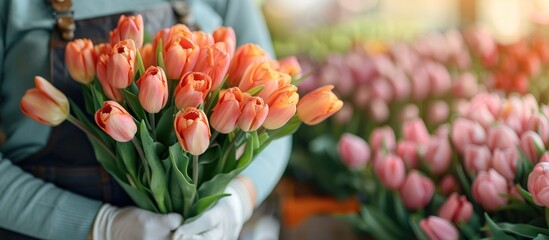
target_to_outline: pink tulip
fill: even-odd
[[[383,126],[385,127],[380,127],[373,130],[370,136],[369,142],[374,152],[379,152],[384,151],[391,152],[395,150],[396,146],[396,139],[395,134],[392,128],[388,126]]]
[[[484,128],[477,123],[467,119],[463,118],[458,118],[460,119],[455,120],[452,126],[451,138],[452,142],[460,154],[464,154],[465,148],[468,144],[483,144],[486,140],[486,134]]]
[[[72,78],[76,81],[82,84],[89,84],[93,81],[95,74],[95,68],[97,61],[97,57],[92,41],[88,39],[78,39],[71,41],[67,44],[65,52],[65,61],[67,69]]]
[[[544,148],[545,148],[542,140],[540,136],[536,133],[532,131],[526,131],[521,135],[520,144],[520,148],[532,163],[537,163],[539,160],[540,155]]]
[[[547,152],[545,152],[545,154],[544,152],[540,158],[540,162],[549,162],[549,153]]]
[[[227,52],[223,43],[217,43],[213,45],[201,50],[202,52],[196,66],[195,67],[194,71],[202,72],[207,74],[211,77],[212,81],[212,89],[215,89],[221,85],[223,79],[226,75],[230,62],[230,56],[228,52]]]
[[[443,195],[447,196],[455,192],[457,192],[460,190],[460,186],[457,180],[451,175],[445,175],[440,182],[440,190]]]
[[[42,77],[36,76],[34,80],[36,88],[30,89],[26,91],[20,102],[21,111],[30,118],[38,122],[51,126],[56,126],[62,123],[69,116],[69,103],[67,97],[50,83]]]
[[[120,102],[124,100],[124,97],[121,92],[120,89],[113,87],[110,83],[108,79],[107,68],[108,63],[110,58],[108,54],[104,54],[99,57],[96,68],[97,75],[98,79],[103,91],[108,98],[115,101]]]
[[[299,96],[297,93],[297,87],[293,85],[289,84],[280,88],[275,91],[267,98],[266,103],[269,107],[269,112],[265,121],[262,125],[267,129],[277,129],[285,125],[295,114],[297,110],[297,104],[299,100]]]
[[[492,126],[488,129],[487,145],[491,150],[513,148],[517,145],[519,141],[518,137],[514,131],[510,128],[502,124],[498,125]]]
[[[301,78],[302,70],[300,65],[296,57],[294,56],[290,56],[279,60],[278,59],[279,67],[277,70],[283,73],[285,73],[297,79]]]
[[[251,96],[246,93],[242,93],[238,87],[233,87],[228,89],[221,92],[219,99],[216,105],[213,109],[210,119],[211,126],[217,131],[221,133],[227,134],[235,130],[237,126],[237,121],[241,114],[241,106],[245,100]]]
[[[372,120],[379,123],[386,121],[389,118],[390,112],[388,104],[383,100],[379,99],[375,98],[377,99],[374,99],[370,102],[369,111]]]
[[[412,170],[408,175],[403,183],[400,188],[400,195],[406,208],[413,210],[417,210],[426,206],[431,200],[433,196],[435,189],[434,182],[433,184],[432,180],[422,175],[416,170]]]
[[[344,133],[341,138],[338,145],[338,149],[340,157],[344,164],[350,168],[355,170],[362,169],[366,165],[369,160],[370,156],[370,149],[367,143],[361,138],[357,136],[350,133]]]
[[[107,75],[107,79],[110,85],[115,88],[122,89],[128,87],[132,82],[134,77],[135,69],[136,52],[137,50],[133,40],[129,39],[118,42],[115,46],[113,46],[110,53],[106,71]]]
[[[419,117],[419,108],[414,104],[407,104],[402,110],[399,117],[400,121],[405,122],[415,119]]]
[[[406,172],[404,164],[401,158],[395,155],[390,154],[382,158],[381,158],[376,161],[374,169],[379,179],[387,189],[397,189],[404,183],[405,177]]]
[[[412,98],[415,100],[421,100],[425,99],[428,95],[431,88],[430,89],[429,76],[427,71],[424,67],[420,67],[415,70],[412,74],[411,78],[410,79],[412,83]]]
[[[453,93],[456,97],[465,98],[470,98],[474,96],[478,91],[479,87],[477,81],[477,80],[473,74],[469,72],[465,72],[459,76],[454,80],[454,83],[452,89]]]
[[[184,109],[188,107],[197,107],[203,103],[211,89],[211,78],[206,74],[199,72],[189,72],[183,76],[181,80],[175,89],[174,93],[175,99],[175,104],[178,109]]]
[[[493,123],[495,121],[495,117],[492,114],[487,107],[483,106],[479,107],[472,107],[473,106],[472,104],[471,108],[468,114],[466,115],[469,119],[478,123],[484,128],[486,129],[490,127]]]
[[[298,103],[297,108],[297,112],[298,116],[305,124],[310,125],[315,125],[321,122],[335,113],[341,109],[344,103],[332,92],[333,87],[332,85],[328,85],[319,88],[309,93],[302,98]]]
[[[168,99],[168,88],[166,76],[162,68],[157,66],[150,66],[145,72],[136,83],[139,89],[138,97],[142,106],[147,112],[152,113],[157,113],[165,106]]]
[[[431,92],[431,95],[438,96],[442,96],[446,94],[450,90],[451,86],[451,79],[447,69],[443,65],[439,63],[433,62],[427,62],[426,66],[429,76],[429,80]]]
[[[409,140],[425,146],[429,144],[430,138],[429,132],[428,131],[422,119],[420,118],[415,118],[404,123],[403,126],[403,137],[405,140]]]
[[[428,218],[420,221],[420,227],[423,231],[429,238],[431,240],[455,240],[459,239],[459,232],[450,222],[445,219],[439,217],[433,216],[429,216]]]
[[[119,142],[127,142],[132,140],[137,131],[137,126],[133,119],[132,115],[127,112],[121,105],[114,101],[105,101],[102,107],[96,111],[95,116],[95,121],[98,126],[105,132],[115,140]]]
[[[110,36],[111,44],[116,44],[121,41],[128,39],[134,40],[137,50],[143,46],[144,33],[144,29],[143,20],[141,15],[133,16],[129,16],[122,15],[118,22],[117,28],[110,32]]]
[[[434,137],[431,140],[427,148],[427,151],[424,158],[425,162],[428,167],[434,174],[439,175],[443,173],[447,170],[450,165],[451,161],[451,156],[452,152],[450,144],[447,138]]]
[[[378,78],[371,83],[370,86],[372,93],[372,97],[375,98],[379,99],[383,101],[388,102],[392,100],[393,98],[393,94],[392,89],[390,84],[386,79],[382,78]]]
[[[492,165],[491,160],[491,153],[489,149],[484,145],[478,145],[470,144],[465,147],[464,157],[463,159],[465,167],[468,171],[475,173],[482,171],[488,170]]]
[[[472,193],[473,197],[485,210],[490,211],[494,211],[508,203],[506,196],[508,187],[506,179],[503,177],[493,169],[489,169],[491,170],[480,172],[479,174],[475,179],[472,186]]]
[[[231,61],[228,72],[228,76],[227,82],[229,86],[238,86],[242,77],[248,66],[255,62],[262,62],[268,60],[269,58],[268,54],[258,45],[252,44],[246,44],[239,47],[236,51]]]
[[[265,104],[262,98],[255,96],[246,99],[241,106],[241,114],[238,120],[238,124],[241,129],[246,132],[254,131],[258,129],[264,122],[267,117],[269,110],[269,105]]]
[[[441,123],[447,120],[449,115],[449,104],[444,101],[437,101],[432,103],[429,107],[427,114],[427,118],[429,122],[434,123]]]
[[[345,103],[342,108],[338,112],[334,114],[334,120],[337,124],[342,125],[349,123],[353,116],[353,108],[352,104],[348,103]]]
[[[542,139],[545,145],[549,143],[549,121],[547,117],[545,115],[541,114],[533,114],[530,118],[526,124],[527,125],[523,128],[526,130],[530,130],[538,133]]]
[[[460,223],[468,222],[471,217],[473,209],[471,204],[464,195],[459,197],[457,193],[453,193],[440,208],[438,214],[440,217],[450,221],[457,224]]]
[[[549,162],[539,162],[534,168],[528,177],[528,181],[527,186],[528,190],[532,195],[534,201],[537,205],[548,207],[549,205]]]
[[[506,149],[496,149],[493,154],[492,165],[494,169],[508,181],[511,182],[513,181],[516,175],[517,171],[517,162],[518,154],[515,149],[515,147],[511,147]]]
[[[236,47],[236,36],[234,30],[230,27],[219,27],[212,33],[215,43],[223,43],[227,52],[231,57],[234,56],[235,51]]]
[[[174,128],[178,141],[183,149],[193,155],[200,155],[205,152],[208,148],[211,135],[207,116],[202,110],[191,107],[187,107],[184,111],[179,111],[176,115],[174,121]]]
[[[173,38],[171,38],[168,43],[164,43],[164,50],[163,54],[167,77],[171,80],[176,80],[181,79],[184,75],[192,70],[196,66],[200,52],[199,46],[192,41],[189,37],[178,36]]]
[[[407,141],[406,140],[402,141],[397,144],[396,151],[397,155],[401,157],[405,164],[408,168],[417,168],[417,157],[418,159],[417,143],[411,141]]]
[[[393,73],[388,76],[387,75],[387,80],[391,87],[391,91],[393,92],[393,96],[395,100],[404,100],[409,99],[409,97],[411,93],[411,85],[410,81],[404,71],[398,69],[393,72]]]

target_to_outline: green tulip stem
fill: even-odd
[[[152,136],[155,141],[156,141],[156,126],[155,117],[154,113],[149,113],[149,118],[151,126]]]
[[[545,216],[546,224],[549,228],[549,208],[546,207],[544,208],[545,212]]]
[[[198,176],[199,170],[198,172],[199,162],[199,156],[197,155],[193,155],[193,183],[197,189],[198,187]]]
[[[141,147],[141,146],[135,137],[133,139],[132,137],[132,142],[134,145],[143,163],[143,167],[145,170],[145,171],[147,182],[148,183],[150,184],[151,180],[151,175],[150,170],[148,165],[142,148]]]
[[[225,167],[227,159],[230,153],[232,152],[233,148],[235,148],[237,143],[239,140],[245,133],[244,131],[238,131],[238,132],[235,137],[230,143],[227,149],[224,151],[219,163],[217,165],[216,173],[222,173]]]
[[[84,132],[87,136],[91,138],[101,146],[113,159],[116,159],[116,156],[106,144],[88,129],[84,124],[70,114],[67,116],[67,120]]]

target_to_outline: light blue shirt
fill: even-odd
[[[34,177],[11,163],[25,158],[43,148],[48,140],[51,128],[33,121],[23,115],[19,107],[19,102],[25,91],[33,87],[33,79],[36,75],[49,76],[49,40],[55,21],[47,1],[39,0],[1,0],[0,5],[0,128],[6,135],[8,140],[0,146],[0,227],[43,239],[86,239],[96,214],[102,203],[69,192]],[[251,0],[193,0],[192,11],[198,24],[203,31],[210,32],[221,24],[233,27],[239,43],[252,42],[259,44],[268,52],[273,53],[270,38],[260,12]],[[291,143],[290,137],[286,137],[272,143],[242,174],[251,178],[256,187],[258,203],[264,200],[278,181],[288,161]],[[83,19],[145,8],[167,0],[73,0],[75,19]]]

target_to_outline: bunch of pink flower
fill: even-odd
[[[323,86],[300,98],[295,84],[301,73],[300,65],[293,56],[279,61],[273,59],[258,45],[246,44],[236,48],[236,35],[230,27],[220,27],[211,34],[191,30],[181,23],[159,31],[151,43],[144,43],[144,28],[141,16],[121,16],[117,28],[110,33],[110,42],[95,45],[88,39],[77,39],[68,43],[65,58],[68,71],[74,80],[81,83],[88,113],[93,114],[96,125],[91,124],[75,104],[70,106],[77,118],[69,113],[69,100],[42,77],[36,77],[36,89],[30,89],[21,100],[21,110],[30,117],[45,124],[55,126],[67,119],[85,131],[92,141],[99,161],[129,192],[134,201],[141,207],[163,213],[177,211],[188,217],[199,214],[204,206],[198,204],[201,199],[209,198],[208,203],[213,204],[228,181],[246,167],[252,159],[274,139],[290,134],[298,128],[301,122],[311,125],[319,123],[339,110],[343,104],[332,91],[333,86]],[[213,178],[219,174],[226,174],[225,179]],[[135,158],[142,159],[137,164]],[[174,199],[182,195],[184,199]]]

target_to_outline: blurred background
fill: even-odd
[[[449,105],[453,100],[441,95],[448,91],[452,97],[470,98],[483,88],[507,94],[531,92],[542,104],[548,102],[548,87],[545,66],[549,59],[549,49],[545,43],[549,32],[549,0],[305,0],[257,0],[261,6],[270,30],[277,57],[296,56],[300,63],[305,79],[300,89],[307,89],[307,82],[317,81],[336,85],[335,93],[345,101],[366,109],[368,115],[355,121],[345,120],[344,114],[335,114],[332,125],[316,127],[303,126],[294,136],[294,151],[285,175],[271,196],[255,214],[253,219],[245,228],[242,239],[373,239],[358,228],[357,223],[340,216],[345,214],[358,212],[363,199],[356,195],[357,183],[349,180],[350,171],[337,160],[336,141],[347,128],[360,129],[364,139],[368,140],[373,129],[380,126],[390,125],[399,139],[399,127],[395,123],[403,119],[392,116],[410,110],[408,103],[412,103],[412,115],[418,115],[424,119],[430,133],[452,117],[449,109],[442,119],[429,121],[429,102],[440,100]],[[378,77],[387,78],[389,83],[394,83],[392,71],[384,74],[378,60],[386,55],[404,69],[402,76],[409,76],[414,87],[414,71],[406,66],[418,66],[406,61],[427,61],[423,59],[435,60],[445,67],[445,73],[452,81],[448,88],[432,97],[405,99],[400,99],[394,89],[393,98],[382,96],[374,89],[384,89],[385,80],[378,82]],[[355,78],[354,84],[347,88],[353,89],[356,85],[358,75],[375,80],[368,80],[364,88],[373,90],[345,90],[344,78]],[[456,79],[464,75],[474,77],[474,88],[460,85]],[[532,59],[527,55],[540,45],[540,54]],[[334,140],[318,139],[328,131]],[[407,56],[411,48],[421,59]],[[494,57],[488,49],[497,49],[498,56]],[[308,146],[300,146],[301,141],[313,142]],[[352,109],[348,115],[356,114],[358,110]],[[360,106],[361,95],[366,105]],[[463,88],[471,90],[467,93],[460,92]],[[353,96],[347,97],[348,92],[353,92]],[[411,94],[417,94],[417,88]]]

